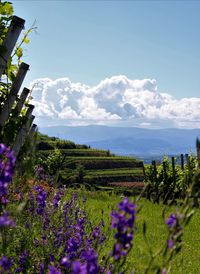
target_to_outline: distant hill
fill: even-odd
[[[36,147],[36,158],[39,164],[44,168],[45,172],[55,177],[57,183],[66,185],[86,183],[92,187],[98,186],[108,186],[109,183],[122,182],[134,182],[134,183],[143,181],[143,165],[141,160],[138,160],[132,157],[118,156],[112,154],[107,150],[99,150],[90,148],[86,145],[76,144],[74,142],[67,140],[62,140],[56,137],[50,137],[47,135],[42,134],[38,132]],[[141,184],[137,185],[140,189]]]
[[[90,126],[79,126],[75,127],[63,126],[43,127],[39,128],[42,133],[74,141],[81,144],[85,144],[100,149],[108,149],[117,154],[124,154],[142,156],[146,155],[147,156],[169,154],[174,154],[187,153],[191,151],[195,151],[195,145],[196,139],[200,134],[200,129],[177,129],[173,128],[169,129],[149,129],[129,127],[113,127],[92,125]]]

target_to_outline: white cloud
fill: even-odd
[[[48,78],[38,79],[31,83],[29,87],[34,87],[32,95],[34,99],[36,120],[39,126],[60,124],[61,125],[72,125],[99,124],[154,127],[185,127],[189,128],[200,127],[200,98],[189,98],[175,99],[172,95],[158,91],[155,79],[132,80],[123,75],[110,77],[102,81],[96,86],[90,87],[80,83],[73,83],[67,78],[63,78],[52,80]]]

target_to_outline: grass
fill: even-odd
[[[67,156],[87,156],[85,157],[90,156],[99,157],[106,156],[104,157],[114,156],[111,154],[112,155],[108,155],[108,151],[104,150],[92,149],[61,149],[62,153]],[[48,155],[54,150],[41,150],[37,153],[45,155],[49,156]]]
[[[134,242],[132,250],[127,261],[128,270],[135,268],[135,273],[143,273],[150,257],[148,251],[148,245],[155,251],[159,249],[163,245],[164,245],[167,238],[167,229],[165,221],[162,217],[163,206],[155,204],[144,199],[142,199],[138,204],[141,209],[137,216]],[[200,273],[200,250],[199,246],[200,240],[200,211],[198,208],[191,221],[184,231],[182,250],[173,261],[171,274],[195,274]],[[101,191],[97,192],[88,192],[81,190],[80,195],[87,196],[87,210],[93,220],[97,223],[101,218],[101,213],[103,209],[106,226],[108,230],[108,235],[109,239],[108,243],[104,248],[103,253],[108,252],[112,246],[113,240],[113,235],[109,228],[109,224],[110,220],[109,215],[113,207],[116,208],[118,202],[120,201],[121,197],[111,193],[106,193]],[[142,229],[144,220],[146,221],[147,227],[147,237],[148,243],[144,239]],[[170,213],[174,211],[174,207],[166,207],[166,217],[168,217]],[[156,261],[161,262],[161,258],[157,256]],[[134,201],[135,197],[131,197],[132,201]]]
[[[97,176],[102,175],[120,176],[123,175],[143,175],[143,169],[139,168],[129,169],[131,168],[121,168],[123,169],[118,168],[116,169],[109,169],[105,170],[107,169],[101,170],[91,170],[87,171],[87,175]]]
[[[120,157],[116,156],[112,157],[74,157],[76,156],[71,157],[67,156],[65,159],[64,167],[74,169],[78,165],[82,165],[87,169],[108,169],[121,168],[125,168],[142,167],[142,162],[140,162],[133,158],[127,157]]]

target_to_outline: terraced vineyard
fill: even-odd
[[[121,156],[117,156],[110,153],[110,151],[94,149],[83,145],[77,145],[70,141],[62,141],[57,138],[53,137],[52,138],[48,137],[45,140],[43,136],[42,142],[39,141],[37,147],[38,147],[37,154],[40,158],[46,159],[51,156],[55,149],[59,149],[61,156],[61,164],[57,170],[57,174],[59,181],[63,184],[72,184],[80,182],[89,184],[94,185],[107,185],[111,183],[118,182],[131,182],[135,183],[143,181],[143,163],[139,161],[132,157]]]

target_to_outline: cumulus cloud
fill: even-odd
[[[128,126],[153,127],[182,127],[191,128],[200,127],[200,98],[188,98],[176,99],[168,93],[158,91],[156,80],[154,79],[132,80],[123,75],[119,75],[104,79],[97,85],[92,87],[79,83],[74,83],[67,78],[62,78],[54,80],[48,78],[36,79],[29,85],[33,90],[32,94],[35,107],[35,113],[38,125],[42,126],[53,125],[75,125],[98,124]]]

